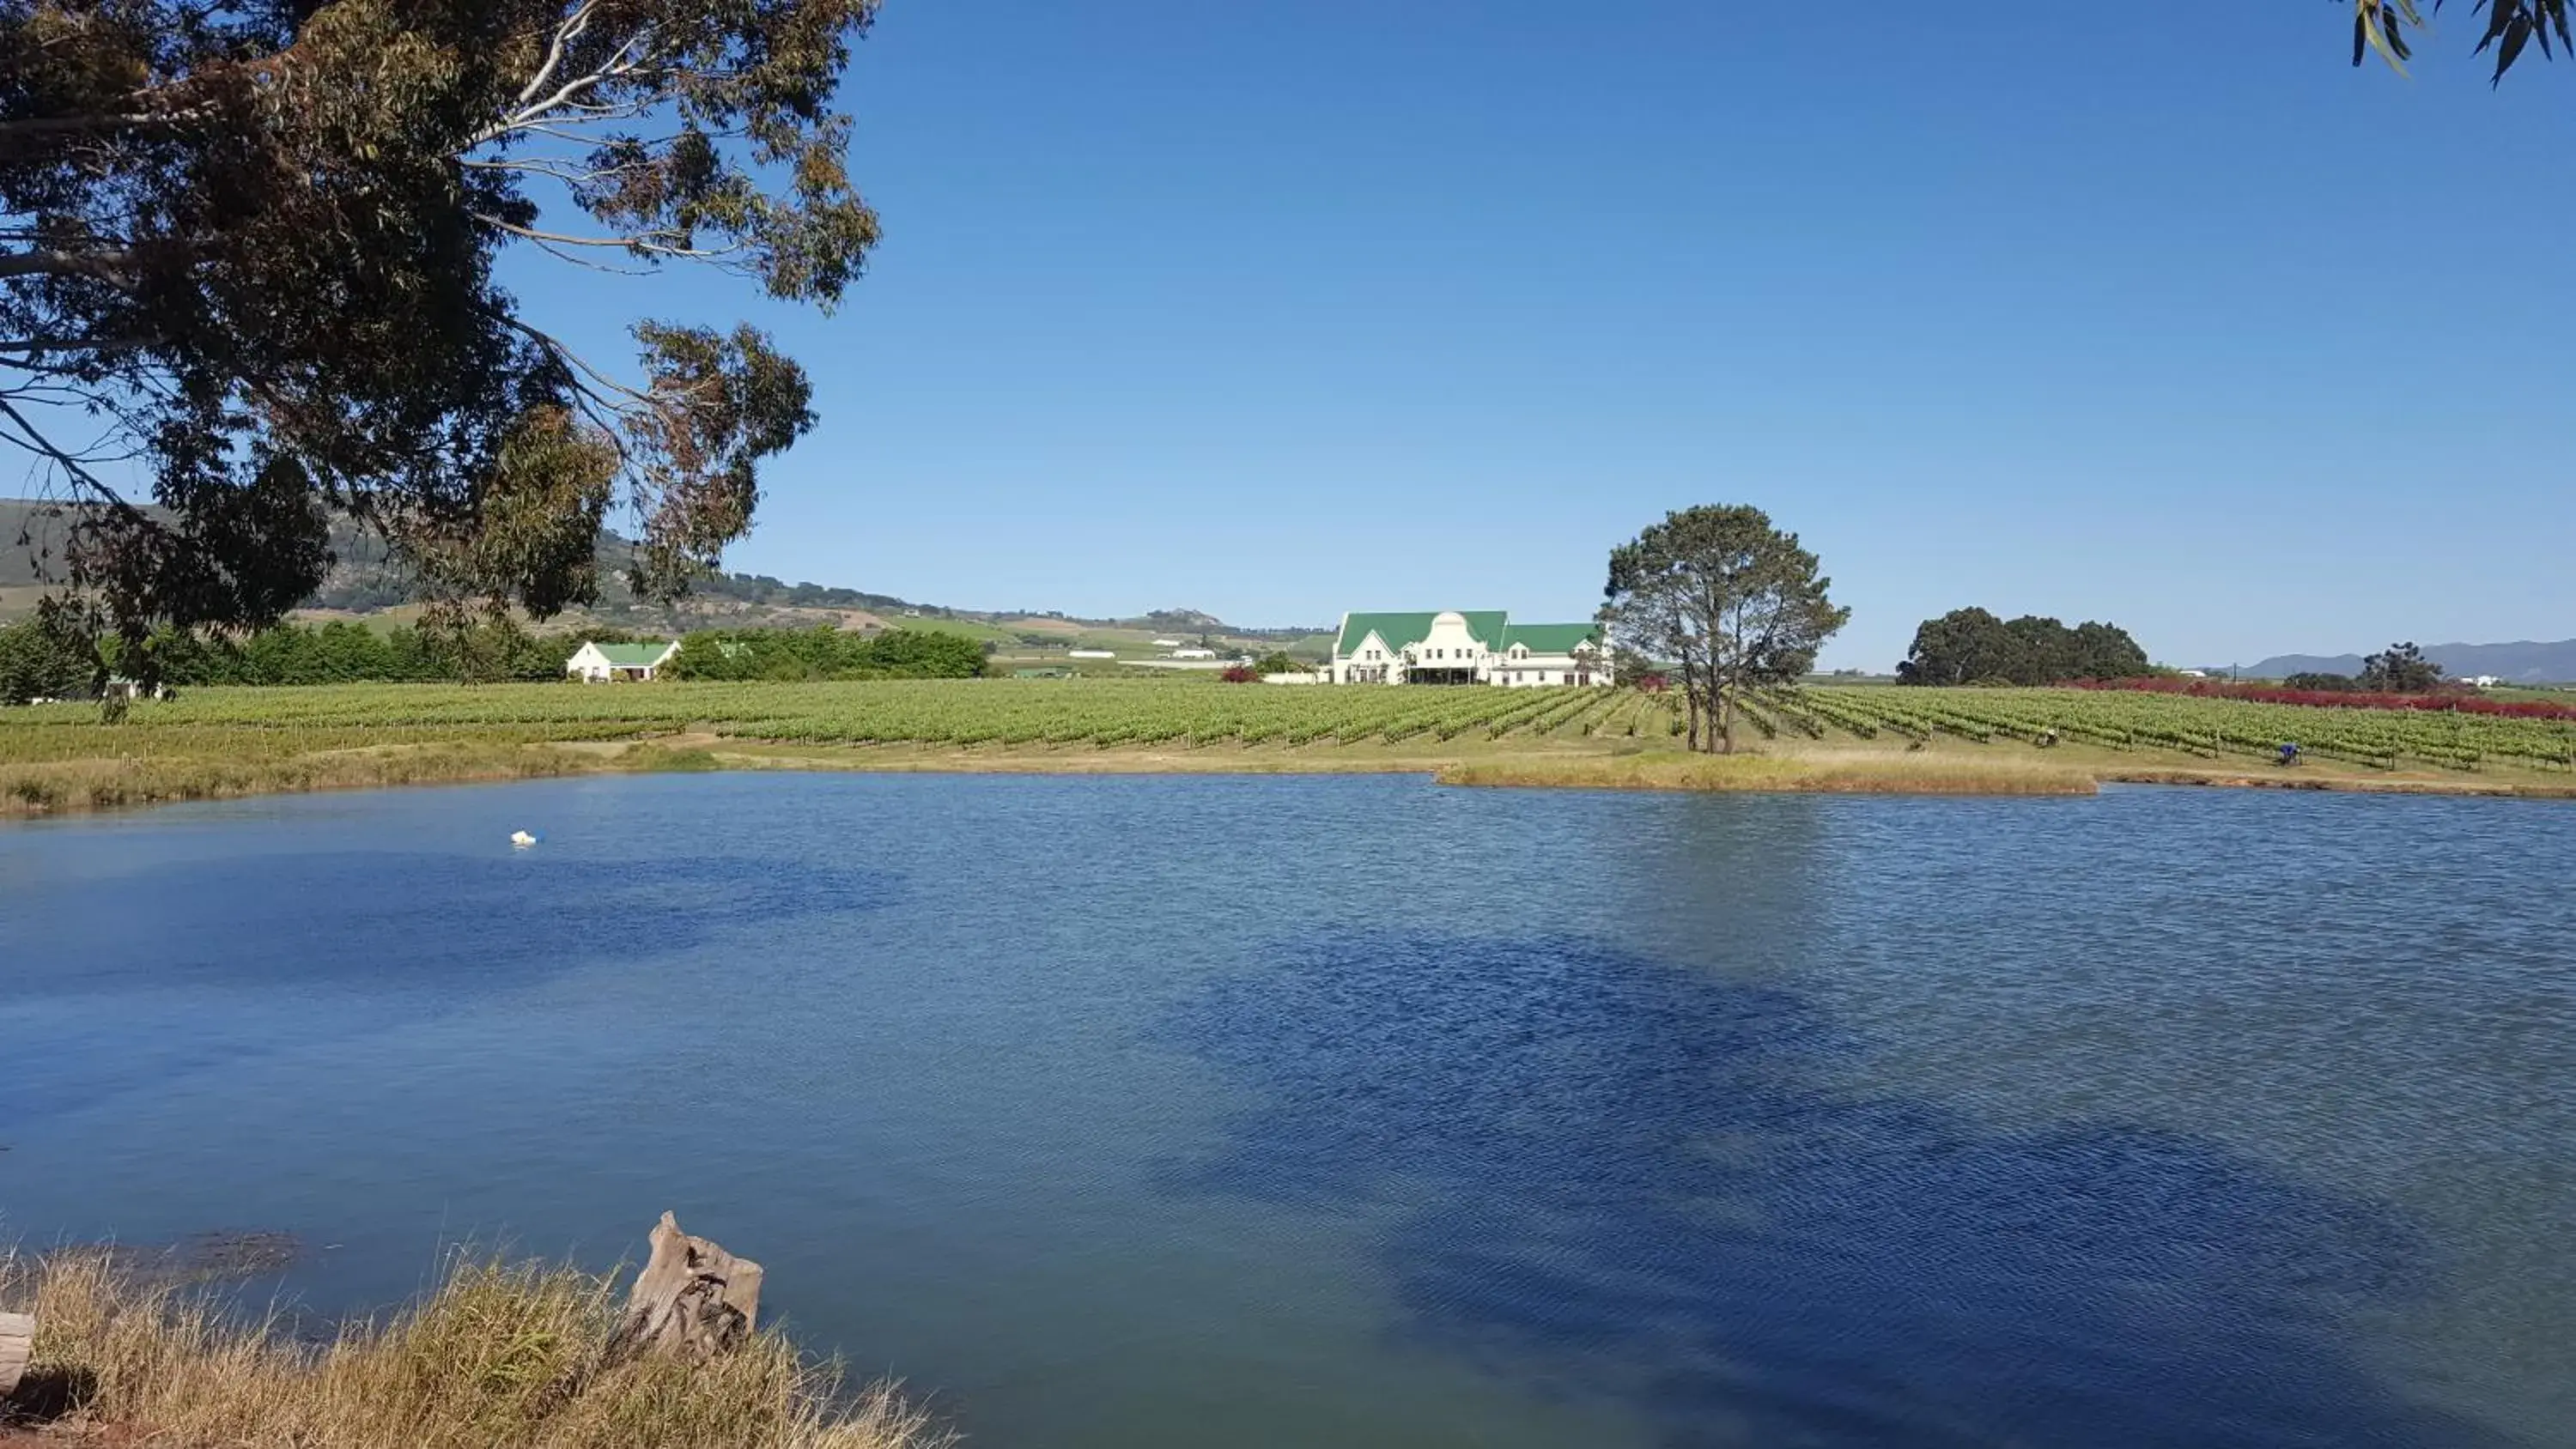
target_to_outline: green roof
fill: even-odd
[[[1354,613],[1346,615],[1334,650],[1338,656],[1354,653],[1369,634],[1375,632],[1389,650],[1399,652],[1424,641],[1441,611],[1420,612]],[[1506,611],[1459,611],[1471,636],[1488,649],[1497,648],[1506,628]]]
[[[1592,623],[1560,623],[1556,624],[1515,624],[1505,628],[1502,649],[1523,645],[1533,653],[1569,654],[1579,647],[1599,640],[1599,625]]]
[[[658,664],[672,646],[667,642],[627,644],[596,643],[592,646],[614,667],[650,667]]]
[[[1505,611],[1459,611],[1471,635],[1488,650],[1500,652],[1517,645],[1539,654],[1567,654],[1587,644],[1598,644],[1602,635],[1598,623],[1511,624]],[[1429,635],[1439,611],[1358,613],[1346,614],[1334,651],[1337,657],[1353,656],[1372,632],[1391,650],[1399,653],[1420,643]]]

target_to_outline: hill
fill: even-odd
[[[2424,655],[2453,676],[2491,675],[2518,684],[2548,684],[2576,682],[2576,639],[2556,642],[2521,642],[2486,644],[2450,643],[2424,647]],[[2296,673],[2359,674],[2365,660],[2360,653],[2331,656],[2289,655],[2270,657],[2239,672],[2250,677],[2283,678]]]
[[[27,500],[0,499],[0,588],[21,588],[43,585],[57,570],[65,522],[53,516],[49,506]]]
[[[604,533],[597,549],[602,596],[596,605],[565,615],[564,626],[577,629],[586,623],[637,630],[680,632],[696,628],[831,625],[848,628],[908,627],[942,629],[1009,646],[1025,644],[1034,649],[1091,645],[1144,654],[1153,637],[1200,639],[1245,650],[1279,646],[1312,653],[1325,644],[1330,628],[1241,629],[1198,610],[1168,609],[1122,618],[1084,618],[1055,611],[962,609],[857,589],[743,573],[714,574],[695,580],[685,598],[669,606],[640,601],[623,583],[636,544],[613,533]],[[343,521],[332,528],[333,567],[302,612],[327,617],[404,619],[416,601],[409,576],[376,536]],[[60,547],[69,524],[56,506],[32,500],[0,499],[0,620],[26,613],[47,583],[60,580]]]

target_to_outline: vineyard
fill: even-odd
[[[533,745],[638,739],[684,733],[787,744],[1045,749],[1401,746],[1426,755],[1534,748],[1671,746],[1682,727],[1675,699],[1626,691],[1225,686],[1209,681],[1107,680],[938,680],[827,684],[707,683],[596,687],[551,684],[468,687],[387,684],[305,688],[192,690],[174,701],[138,703],[125,724],[101,724],[93,707],[66,705],[0,710],[0,764],[157,758],[252,759],[419,744]],[[2047,741],[2094,752],[2241,762],[2269,760],[2288,742],[2310,758],[2368,770],[2576,770],[2576,722],[2483,715],[2320,708],[2174,695],[2045,689],[1949,690],[1820,686],[1762,693],[1744,701],[1738,741],[1757,747],[2030,748]]]
[[[391,685],[190,691],[175,701],[137,704],[125,725],[102,725],[89,706],[59,705],[0,711],[0,761],[113,757],[131,752],[195,754],[350,748],[460,739],[503,744],[629,739],[688,731],[775,742],[841,745],[1042,746],[1074,747],[1443,743],[1476,740],[1669,736],[1671,710],[1659,699],[1628,692],[1283,688],[1153,680],[925,681],[818,684],[722,683],[597,687],[563,685],[462,687]]]
[[[2124,753],[2178,754],[2216,761],[2273,760],[2283,744],[2296,744],[2303,756],[2376,770],[2576,769],[2576,722],[2460,713],[2398,712],[2367,708],[2324,708],[2167,694],[2041,689],[1969,690],[1822,688],[1766,695],[1753,705],[1756,732],[1774,738],[1889,738],[1917,745],[1941,737],[1981,745],[2038,745],[2048,739]]]

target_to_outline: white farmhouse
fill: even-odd
[[[586,682],[647,681],[655,679],[659,671],[680,650],[678,641],[630,644],[606,644],[587,640],[566,662],[565,673]]]
[[[1176,648],[1171,651],[1170,657],[1176,660],[1212,660],[1218,657],[1216,651],[1208,648],[1191,646]]]
[[[1413,613],[1351,613],[1344,615],[1326,677],[1333,683],[1493,684],[1508,687],[1609,685],[1614,681],[1598,624],[1513,624],[1504,611],[1444,611]]]

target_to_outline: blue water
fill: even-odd
[[[767,1309],[862,1375],[899,1374],[978,1444],[1005,1446],[2258,1446],[2576,1446],[2576,822],[2576,809],[2517,802],[2137,790],[2045,802],[1445,791],[1413,778],[1032,778],[754,774],[638,778],[262,800],[0,832],[0,1235],[152,1243],[223,1229],[292,1232],[305,1251],[275,1290],[324,1315],[399,1301],[465,1239],[612,1265],[662,1210],[769,1266]]]

